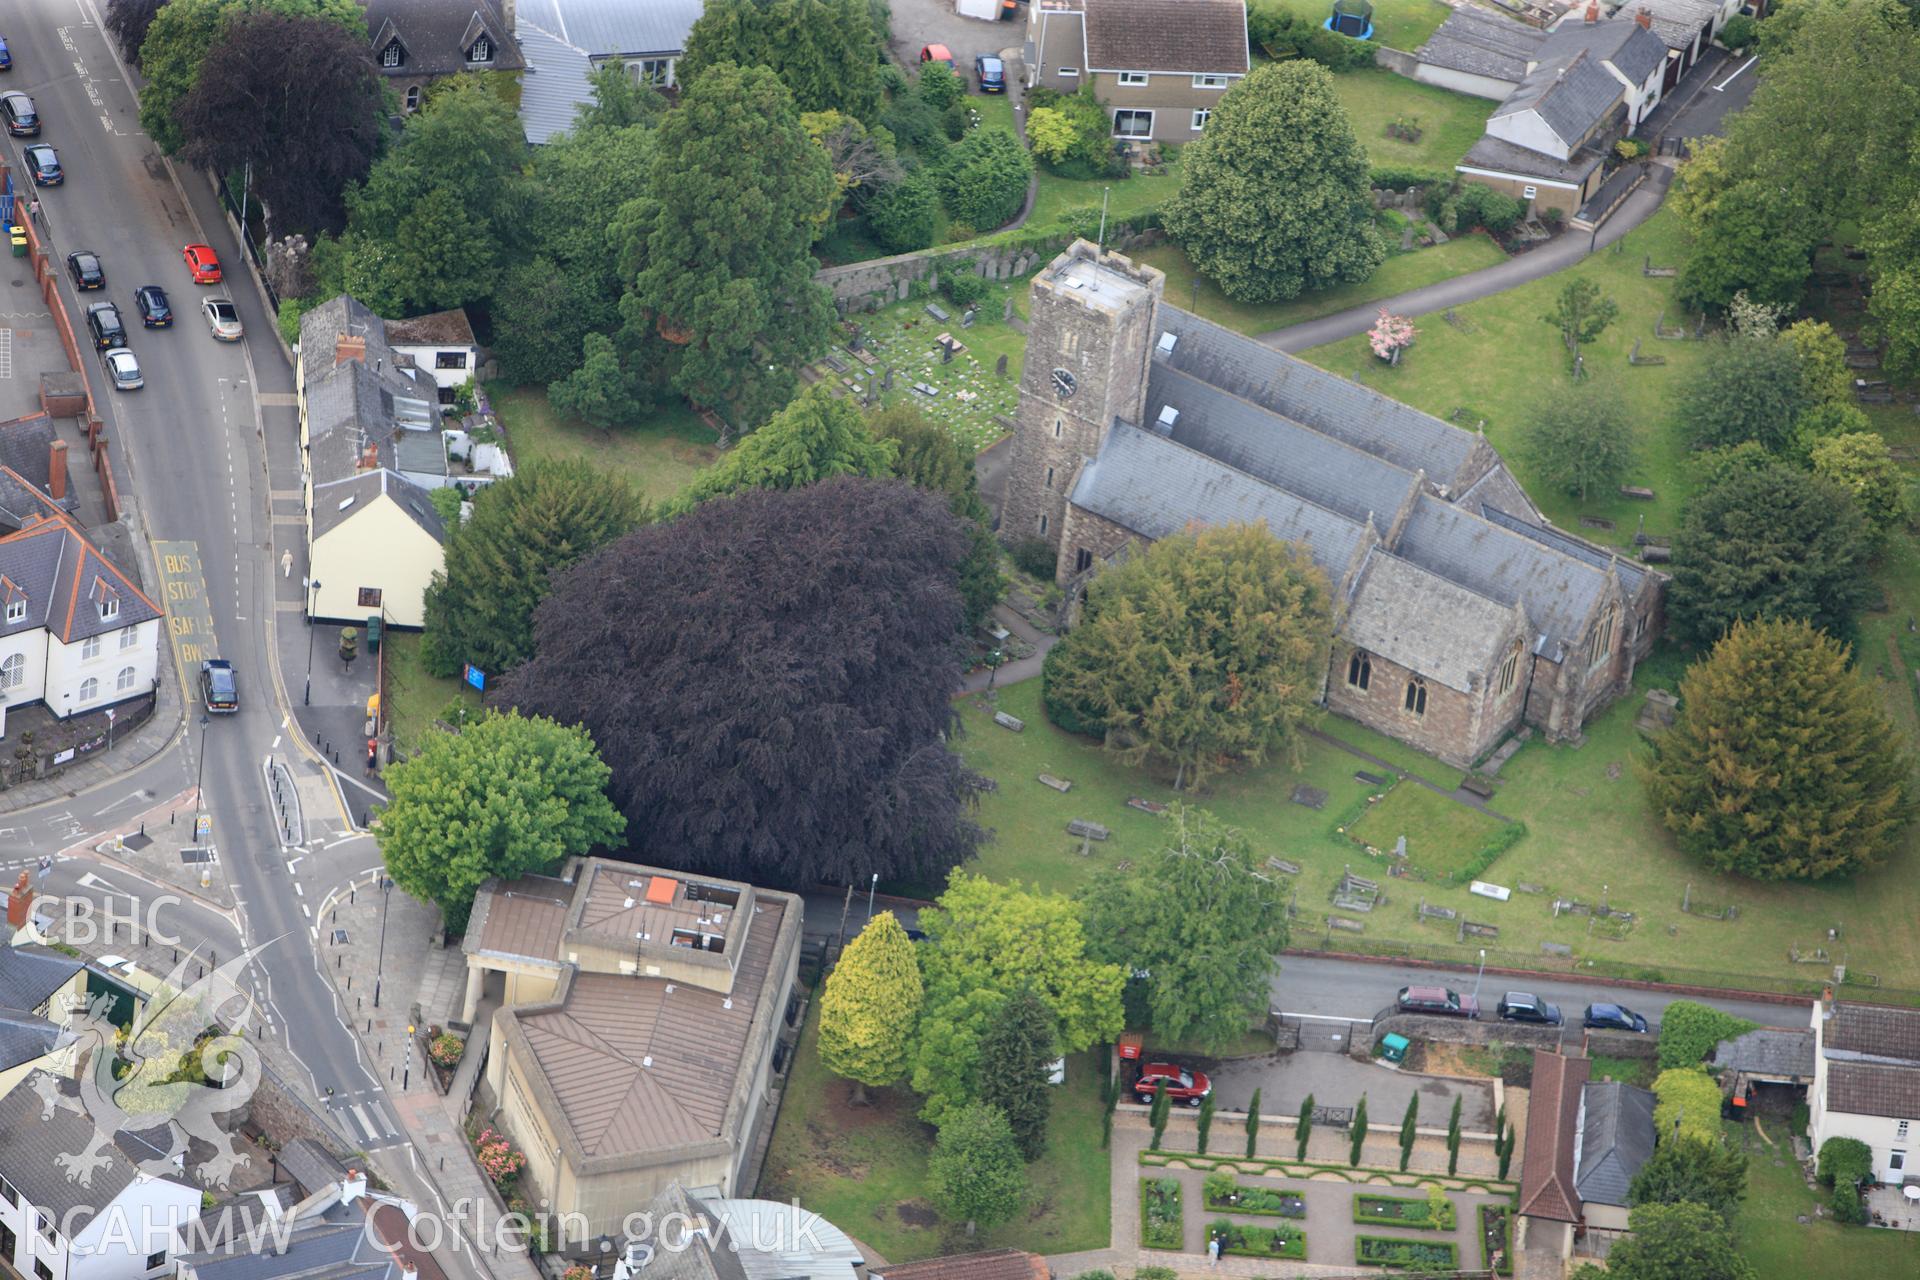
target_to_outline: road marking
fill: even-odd
[[[1724,91],[1727,85],[1731,84],[1736,78],[1754,65],[1758,60],[1758,56],[1756,55],[1750,58],[1721,82],[1713,86],[1714,91]]]
[[[301,907],[305,916],[311,920],[312,914],[310,907],[302,902]],[[317,941],[317,929],[313,931]]]
[[[282,740],[282,735],[276,735],[276,737],[273,741],[271,749],[273,750],[277,750]]]
[[[296,865],[303,855],[290,859],[287,863],[288,872],[292,873]]]
[[[302,897],[304,896],[304,888],[300,883],[296,882],[294,886],[296,895]]]
[[[142,792],[135,792],[111,803],[94,813],[93,817],[101,817],[112,810],[130,802],[144,800],[147,796]]]
[[[370,1142],[382,1135],[374,1126],[361,1106],[357,1104],[349,1108],[355,1120],[361,1128]]]
[[[9,328],[0,328],[0,378],[11,379],[13,375],[13,330]]]
[[[189,541],[155,541],[153,545],[156,561],[160,568],[162,594],[168,613],[167,624],[183,690],[196,687],[186,673],[204,660],[218,656],[219,650],[197,543]]]

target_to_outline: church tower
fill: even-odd
[[[1084,459],[1097,455],[1115,418],[1139,425],[1144,410],[1157,307],[1164,287],[1164,273],[1116,254],[1101,255],[1094,244],[1079,239],[1034,278],[1031,288],[1027,342],[1000,532],[1009,541],[1040,536],[1058,552],[1068,496]]]

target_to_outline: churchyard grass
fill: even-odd
[[[1374,36],[1369,43],[1382,45],[1411,53],[1417,50],[1445,19],[1450,10],[1438,0],[1373,0]],[[1259,4],[1297,12],[1317,23],[1324,21],[1332,11],[1332,0],[1259,0]]]
[[[1413,167],[1451,176],[1454,167],[1480,137],[1496,102],[1417,82],[1380,67],[1366,67],[1335,74],[1333,87],[1346,110],[1354,133],[1374,167]],[[1387,128],[1397,123],[1419,129],[1418,142],[1388,135]]]
[[[1378,804],[1373,804],[1345,833],[1356,842],[1356,852],[1362,845],[1378,849],[1390,856],[1399,837],[1406,836],[1409,868],[1436,883],[1463,871],[1505,824],[1493,817],[1412,781],[1395,785]],[[1364,869],[1360,874],[1376,878]],[[1386,864],[1377,864],[1383,872]]]
[[[1812,1276],[1891,1276],[1920,1274],[1920,1233],[1842,1225],[1827,1217],[1815,1217],[1817,1197],[1809,1190],[1794,1160],[1786,1127],[1776,1119],[1764,1119],[1771,1147],[1756,1134],[1754,1126],[1726,1126],[1730,1140],[1748,1149],[1748,1190],[1731,1223],[1737,1247],[1761,1278]]]
[[[585,459],[596,466],[624,471],[647,500],[657,503],[683,490],[695,472],[719,456],[714,433],[679,399],[670,397],[640,422],[605,431],[556,413],[549,404],[545,387],[523,387],[489,392],[493,406],[508,434],[510,452],[516,467],[543,459]]]
[[[1087,213],[1097,216],[1106,193],[1109,225],[1116,225],[1140,211],[1160,206],[1177,192],[1181,178],[1177,149],[1165,149],[1167,161],[1161,174],[1137,172],[1122,180],[1075,180],[1052,173],[1043,165],[1037,165],[1039,184],[1035,206],[1025,229],[1042,229],[1068,222],[1071,218]]]
[[[807,1021],[776,1124],[758,1193],[781,1202],[792,1197],[863,1241],[893,1263],[949,1252],[1014,1246],[1048,1255],[1108,1247],[1110,1233],[1109,1152],[1102,1148],[1099,1079],[1091,1052],[1069,1057],[1066,1084],[1054,1090],[1047,1152],[1028,1168],[1030,1191],[1025,1208],[1010,1222],[966,1241],[962,1224],[940,1221],[926,1198],[926,1165],[934,1131],[915,1116],[920,1100],[904,1087],[870,1091],[872,1106],[849,1106],[850,1086],[825,1068],[817,1055],[817,1000]]]

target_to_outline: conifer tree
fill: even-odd
[[[1246,1155],[1250,1158],[1255,1157],[1260,1121],[1261,1090],[1257,1087],[1249,1103],[1246,1124]]]
[[[1006,1003],[980,1041],[978,1096],[980,1100],[1003,1110],[1023,1157],[1030,1163],[1045,1152],[1051,1099],[1050,1071],[1055,1058],[1055,1017],[1031,987],[1023,985]]]
[[[1310,1093],[1303,1099],[1298,1116],[1296,1127],[1296,1159],[1305,1161],[1310,1134],[1312,1130],[1312,1119],[1315,1103],[1314,1096]]]
[[[1366,1095],[1363,1093],[1353,1118],[1350,1136],[1350,1165],[1357,1167],[1360,1163],[1368,1128]]]
[[[1167,1093],[1166,1080],[1163,1076],[1157,1081],[1149,1113],[1149,1117],[1152,1128],[1152,1136],[1151,1149],[1159,1149],[1170,1114],[1171,1100]]]
[[[880,912],[848,945],[824,985],[821,998],[820,1057],[829,1070],[854,1082],[856,1104],[864,1103],[866,1087],[883,1087],[900,1079],[906,1073],[908,1049],[922,1002],[922,981],[912,943],[891,911]]]

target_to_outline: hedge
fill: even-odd
[[[1431,1187],[1428,1197],[1422,1199],[1364,1194],[1355,1194],[1352,1209],[1353,1221],[1358,1224],[1401,1227],[1407,1229],[1452,1231],[1456,1225],[1456,1212],[1452,1203],[1438,1187]]]
[[[1297,1260],[1304,1261],[1306,1257],[1306,1240],[1303,1230],[1291,1227],[1268,1227],[1243,1225],[1220,1219],[1209,1226],[1209,1239],[1220,1238],[1222,1256],[1230,1255]]]
[[[1205,1204],[1208,1211],[1294,1218],[1305,1218],[1305,1206],[1302,1196],[1273,1189],[1239,1184],[1231,1172],[1218,1170],[1206,1176],[1203,1186]]]
[[[1454,179],[1454,174],[1410,167],[1383,166],[1370,168],[1368,178],[1370,188],[1403,191],[1409,188],[1425,188],[1437,185],[1450,185]]]
[[[1683,1136],[1692,1136],[1710,1144],[1720,1137],[1720,1110],[1723,1096],[1717,1083],[1702,1070],[1696,1067],[1669,1069],[1661,1072],[1653,1084],[1656,1096],[1655,1123],[1656,1141],[1670,1140],[1677,1133]]]
[[[1449,1270],[1457,1268],[1458,1249],[1452,1242],[1420,1241],[1363,1235],[1355,1238],[1356,1260],[1358,1264],[1394,1268],[1419,1268]]]
[[[1445,877],[1440,883],[1449,886],[1455,886],[1476,880],[1504,853],[1528,834],[1528,828],[1524,822],[1513,821],[1503,825],[1488,839],[1465,866]]]
[[[1152,1249],[1179,1250],[1184,1247],[1184,1236],[1180,1182],[1177,1178],[1142,1179],[1141,1190],[1141,1246]]]
[[[1661,1015],[1658,1045],[1658,1061],[1662,1069],[1698,1067],[1719,1042],[1736,1037],[1754,1029],[1757,1024],[1697,1002],[1681,1000],[1670,1003]]]
[[[1867,1219],[1867,1210],[1859,1191],[1860,1185],[1873,1177],[1871,1148],[1864,1142],[1851,1138],[1837,1137],[1826,1140],[1818,1153],[1817,1176],[1820,1182],[1832,1187],[1830,1206],[1836,1218],[1845,1223],[1862,1225]]]

